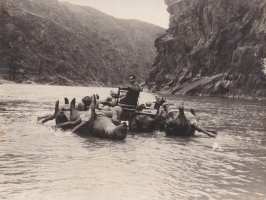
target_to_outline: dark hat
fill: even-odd
[[[82,100],[83,103],[86,104],[90,104],[92,101],[91,97],[87,96],[85,96]]]
[[[112,101],[112,97],[107,97],[106,100],[107,102],[111,102]]]

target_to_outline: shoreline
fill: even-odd
[[[189,96],[206,97],[224,98],[231,99],[240,99],[256,101],[266,101],[266,97],[256,97],[256,98],[248,96],[244,97],[230,95],[228,96],[217,96],[206,94],[194,95],[190,95],[176,94],[178,95]],[[69,86],[67,85],[52,85],[48,83],[44,84],[42,84],[31,81],[26,82],[26,81],[22,83],[17,83],[13,81],[9,81],[4,79],[0,79],[0,85],[5,84],[14,84],[31,85],[42,85],[59,86]],[[153,93],[161,95],[161,96],[166,95],[175,95],[173,94],[169,94],[162,92],[164,91],[158,92],[150,92],[147,87],[146,85],[143,89],[143,92]],[[120,86],[111,86],[113,87],[107,86],[109,87],[103,86],[96,86],[92,84],[93,85],[87,86],[71,86],[74,87],[98,87],[115,88]]]
[[[0,79],[0,85],[3,84],[18,84],[16,83],[15,82],[2,79]]]

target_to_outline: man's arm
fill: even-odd
[[[131,85],[130,84],[129,88],[137,92],[138,91],[140,91],[140,87],[139,84],[135,83],[137,84]]]

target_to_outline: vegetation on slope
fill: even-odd
[[[0,3],[0,50],[0,74],[6,79],[18,82],[32,81],[45,84],[80,85],[94,85],[111,86],[123,84],[126,80],[126,75],[133,73],[139,77],[139,81],[145,80],[146,75],[145,73],[150,66],[155,55],[155,48],[153,42],[157,34],[164,32],[163,28],[147,23],[134,20],[127,20],[117,19],[107,15],[90,7],[79,6],[66,3],[61,3],[55,0],[44,0],[40,1],[36,0],[2,0]]]

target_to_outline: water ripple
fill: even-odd
[[[166,137],[164,132],[156,132],[152,134],[143,133],[133,136],[129,134],[125,141],[116,141],[87,137],[80,137],[68,131],[54,130],[50,127],[55,123],[52,121],[42,125],[36,121],[37,116],[53,113],[54,102],[58,99],[62,102],[62,97],[77,98],[77,102],[88,92],[97,93],[103,98],[109,95],[109,88],[86,88],[46,86],[10,85],[2,85],[0,108],[0,129],[1,133],[0,142],[0,199],[55,199],[59,200],[74,199],[166,199],[262,199],[265,193],[266,177],[266,146],[265,124],[266,102],[201,97],[167,96],[170,101],[184,101],[186,108],[194,108],[200,125],[209,129],[216,129],[219,134],[217,138],[210,138],[204,134],[196,132],[196,136],[191,138]],[[142,99],[149,100],[154,98],[154,94],[142,93]],[[43,91],[49,91],[48,97]]]

